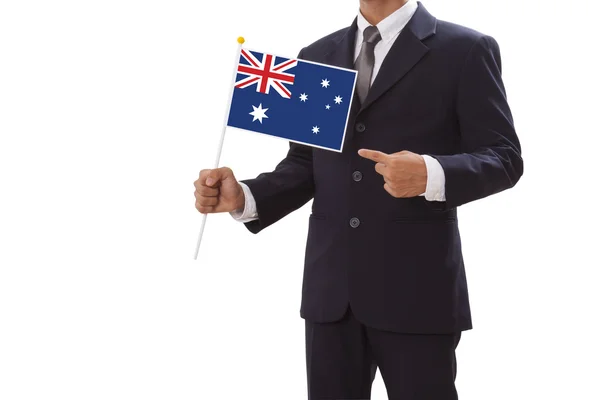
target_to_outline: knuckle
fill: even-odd
[[[207,213],[211,212],[212,208],[207,206],[199,205],[196,206],[197,210],[202,213]]]

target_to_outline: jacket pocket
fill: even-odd
[[[420,216],[416,217],[410,216],[398,217],[392,218],[391,222],[398,223],[406,223],[410,224],[419,223],[427,224],[434,223],[449,223],[458,221],[456,215],[437,215],[433,214],[428,216]]]

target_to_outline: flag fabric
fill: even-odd
[[[291,59],[241,48],[240,55],[227,125],[233,127],[260,133],[315,147],[341,152],[356,80],[357,71],[299,59]]]

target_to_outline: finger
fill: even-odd
[[[396,191],[399,187],[391,179],[384,177],[384,181],[391,190]]]
[[[204,169],[200,171],[199,178],[194,182],[194,186],[195,186],[197,190],[204,186],[206,186],[206,181],[209,176],[213,170],[209,169]]]
[[[407,192],[405,190],[401,190],[386,182],[383,186],[386,192],[390,194],[394,197],[398,199],[402,198],[407,197],[405,192]]]
[[[197,197],[197,203],[201,206],[206,207],[213,206],[217,205],[218,201],[218,198],[216,197]]]
[[[384,164],[380,162],[379,161],[376,165],[375,163],[375,170],[380,174],[385,176],[385,175],[387,172],[387,166]]]
[[[196,209],[201,213],[205,214],[210,213],[214,211],[214,207],[210,206],[203,206],[196,202]]]
[[[204,183],[208,174],[209,173],[205,173],[203,177],[201,172],[201,177],[195,181],[194,182],[194,186],[196,190],[197,191],[198,191],[202,188],[205,187]]]
[[[214,188],[202,185],[200,185],[200,186],[196,188],[196,191],[199,195],[209,197],[215,197],[219,195],[220,191],[218,188]]]
[[[198,181],[204,182],[206,179],[208,175],[211,171],[210,169],[204,169],[199,172],[199,177]]]
[[[196,201],[197,202],[202,205],[215,205],[218,201],[219,197],[217,196],[204,196],[196,191],[194,194]]]
[[[228,178],[232,173],[231,169],[227,167],[220,167],[222,168],[217,168],[210,171],[206,179],[205,185],[213,187],[215,186],[220,182]]]
[[[389,156],[385,153],[376,150],[364,149],[360,149],[358,152],[359,155],[365,158],[369,159],[373,161],[385,163],[389,160]]]
[[[394,187],[394,186],[388,183],[384,184],[384,189],[395,198],[407,198],[414,197],[408,193],[410,192],[405,188]]]
[[[396,198],[399,197],[397,194],[396,190],[394,189],[386,182],[384,185],[384,189],[391,195]]]

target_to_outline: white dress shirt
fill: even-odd
[[[374,64],[371,83],[373,83],[382,64],[392,45],[402,30],[408,23],[418,8],[417,0],[409,0],[406,4],[384,19],[376,25],[381,35],[381,39],[376,45],[374,49]],[[433,158],[427,155],[423,155],[426,166],[427,174],[426,192],[420,195],[429,201],[445,201],[445,174],[439,162]],[[257,219],[256,203],[250,189],[244,183],[240,183],[245,195],[245,205],[243,210],[238,210],[231,212],[232,217],[241,222],[248,222]],[[358,57],[362,44],[363,32],[370,24],[363,16],[359,9],[357,17],[357,30],[356,35],[354,59]]]

